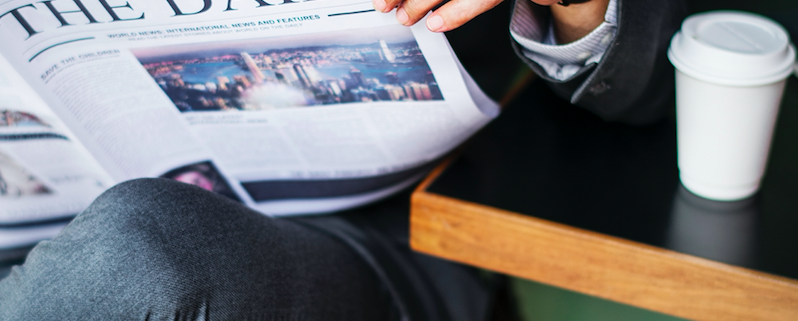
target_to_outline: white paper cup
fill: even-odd
[[[680,31],[673,37],[668,53],[669,59],[676,68],[676,88],[678,163],[681,181],[686,188],[697,195],[714,200],[736,200],[748,197],[758,190],[766,165],[773,131],[786,79],[791,74],[795,58],[795,51],[785,30],[770,19],[748,13],[724,11],[692,15],[685,20]]]

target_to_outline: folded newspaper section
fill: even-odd
[[[0,248],[4,247],[6,227],[24,225],[34,222],[65,220],[79,212],[104,190],[113,185],[112,181],[82,147],[71,132],[29,86],[25,86],[22,78],[1,55],[0,58]]]
[[[375,201],[417,181],[433,162],[467,138],[497,114],[498,106],[480,91],[456,59],[443,35],[429,32],[422,23],[410,28],[399,25],[392,16],[375,12],[369,0],[270,1],[170,0],[154,1],[57,0],[41,2],[14,0],[0,4],[0,51],[49,108],[31,109],[24,104],[0,106],[30,124],[58,123],[64,126],[21,131],[19,127],[0,126],[0,135],[63,135],[13,141],[40,153],[23,157],[0,137],[0,170],[5,176],[4,160],[24,170],[35,193],[0,194],[3,205],[13,202],[39,204],[44,194],[67,195],[69,189],[80,195],[67,212],[74,212],[111,184],[138,177],[169,177],[229,196],[267,214],[280,215],[328,212]],[[61,170],[80,177],[86,187],[57,188],[56,175],[43,173],[63,157],[72,157]],[[49,153],[56,145],[69,142],[73,155]],[[0,211],[0,225],[18,220],[3,207]]]

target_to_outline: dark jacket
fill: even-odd
[[[587,65],[569,79],[563,81],[550,78],[542,67],[522,54],[520,45],[512,41],[517,54],[542,78],[546,80],[552,90],[561,97],[598,115],[605,120],[639,125],[655,122],[661,118],[672,105],[674,82],[674,73],[666,55],[672,35],[678,30],[687,13],[686,6],[682,0],[618,0],[618,27],[614,42],[609,46],[600,62]],[[548,8],[535,5],[536,10],[548,10]]]

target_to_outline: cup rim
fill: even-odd
[[[730,77],[727,75],[714,74],[694,67],[680,59],[678,53],[677,55],[671,47],[666,54],[673,66],[680,71],[690,76],[700,80],[720,85],[739,86],[752,86],[765,85],[778,82],[787,78],[795,72],[798,77],[798,63],[791,60],[784,64],[786,68],[779,68],[782,69],[772,74],[768,74],[758,77]],[[795,58],[796,50],[791,43],[788,47],[788,55]],[[674,38],[681,35],[677,33]]]
[[[711,11],[692,15],[683,21],[681,29],[675,33],[671,40],[667,53],[668,58],[674,66],[682,72],[695,78],[705,81],[722,85],[741,86],[750,86],[763,85],[780,81],[788,77],[793,71],[795,63],[796,53],[795,47],[790,43],[789,33],[779,24],[766,17],[746,12],[736,11]],[[778,42],[775,50],[758,53],[748,53],[725,49],[698,39],[697,30],[707,23],[724,23],[726,22],[740,22],[757,26],[774,33],[775,38]],[[763,65],[762,70],[722,68],[720,60],[730,65],[746,66],[757,65]]]

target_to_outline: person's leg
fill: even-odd
[[[391,301],[371,269],[351,248],[335,238],[286,220],[268,218],[239,204],[192,186],[163,179],[144,179],[123,183],[107,191],[82,213],[55,239],[41,243],[30,253],[24,265],[14,268],[11,274],[0,283],[0,319],[5,320],[174,320],[249,320],[388,320],[392,311]]]
[[[498,275],[479,270],[475,268],[438,258],[415,252],[409,248],[409,218],[411,189],[390,198],[368,206],[339,213],[335,215],[296,217],[290,219],[342,239],[366,259],[379,276],[394,298],[398,309],[410,320],[439,321],[486,321],[492,312],[494,295],[503,278]]]

